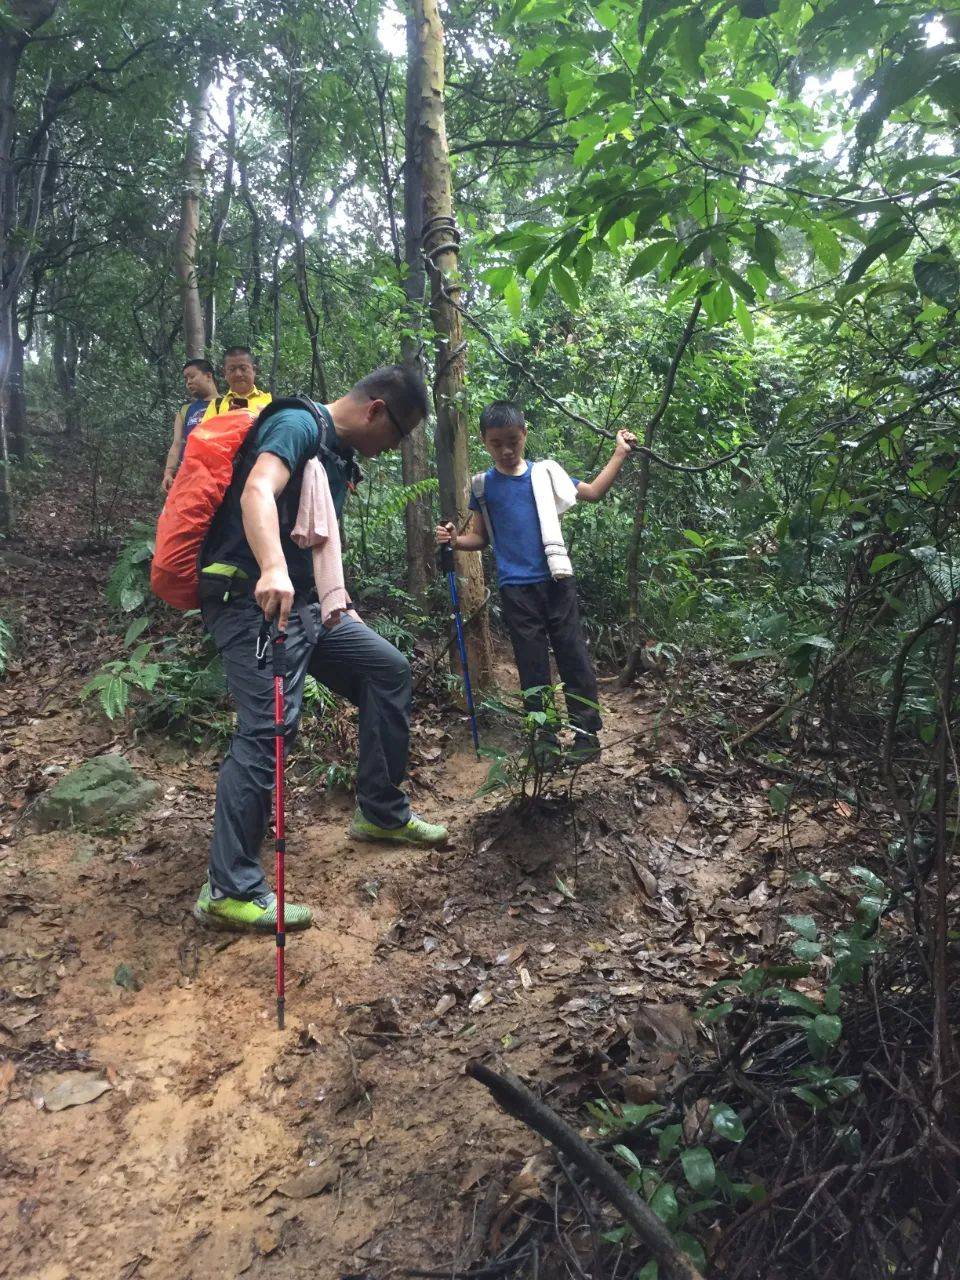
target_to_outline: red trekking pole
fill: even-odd
[[[274,796],[276,911],[275,924],[276,956],[276,1004],[278,1029],[284,1030],[285,996],[285,817],[285,700],[284,685],[286,673],[285,631],[278,629],[272,640],[272,665],[274,684],[275,789]],[[261,632],[258,655],[261,668],[266,665],[266,644],[269,634],[269,622],[265,619]]]

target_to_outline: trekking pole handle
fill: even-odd
[[[453,549],[448,542],[447,544],[440,544],[438,556],[441,572],[447,573],[454,572],[455,566]]]

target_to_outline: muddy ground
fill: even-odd
[[[746,720],[765,711],[763,694],[744,693],[744,676],[705,661],[680,684],[671,676],[625,692],[603,685],[608,747],[603,764],[582,772],[573,791],[520,816],[499,796],[475,797],[487,767],[473,756],[457,709],[431,701],[415,725],[412,792],[420,812],[451,827],[450,847],[430,853],[354,843],[345,835],[352,807],[346,794],[294,785],[289,818],[288,893],[318,907],[316,926],[288,942],[287,1029],[275,1028],[271,942],[200,933],[189,912],[203,875],[216,778],[217,753],[131,733],[76,699],[82,683],[103,659],[101,598],[108,556],[47,554],[33,547],[18,563],[0,559],[0,594],[20,612],[21,648],[0,693],[0,989],[0,1276],[28,1280],[202,1280],[240,1276],[380,1279],[420,1267],[450,1270],[491,1258],[540,1180],[539,1140],[502,1114],[463,1070],[469,1058],[486,1055],[533,1081],[583,1126],[589,1097],[639,1098],[668,1085],[696,1033],[690,1015],[711,983],[748,963],[774,939],[788,884],[792,869],[868,858],[877,836],[842,800],[813,797],[795,812],[788,842],[768,799],[776,775],[724,754],[717,724],[728,698]],[[32,830],[31,805],[60,771],[108,749],[119,749],[163,790],[151,811],[112,830],[43,834]],[[100,1096],[59,1111],[50,1102],[92,1080]]]

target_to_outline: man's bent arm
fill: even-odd
[[[244,487],[241,504],[244,533],[260,568],[261,576],[255,588],[255,599],[268,618],[277,615],[280,628],[285,629],[292,605],[294,594],[281,544],[277,499],[289,482],[290,472],[284,462],[274,454],[264,453],[259,456]]]

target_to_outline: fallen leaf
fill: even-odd
[[[628,1076],[624,1085],[624,1095],[629,1102],[642,1105],[653,1101],[656,1097],[658,1092],[656,1083],[652,1078],[641,1076]]]
[[[331,1188],[338,1181],[339,1169],[333,1161],[325,1161],[314,1167],[308,1168],[302,1173],[279,1185],[276,1190],[283,1196],[293,1199],[304,1199],[311,1198]]]
[[[526,967],[521,967],[519,971],[521,982],[524,990],[529,991],[533,988],[533,981],[529,971]]]
[[[497,966],[513,965],[526,954],[527,947],[526,943],[519,943],[498,954],[495,960]]]
[[[474,994],[469,1003],[469,1008],[470,1012],[476,1012],[482,1009],[492,1002],[493,998],[493,993],[487,988],[482,988]]]
[[[254,1244],[260,1256],[267,1256],[275,1251],[280,1243],[280,1233],[270,1227],[263,1227],[253,1233]]]
[[[686,1111],[683,1121],[683,1136],[686,1143],[691,1144],[702,1142],[710,1137],[713,1127],[713,1123],[710,1113],[712,1102],[707,1098],[698,1098]]]
[[[434,1017],[442,1017],[456,1005],[457,999],[454,994],[447,992],[440,996],[433,1010]]]
[[[6,1101],[9,1095],[9,1090],[16,1074],[16,1064],[8,1059],[0,1063],[0,1106]]]
[[[48,1111],[58,1111],[77,1105],[85,1104],[93,1101],[112,1088],[110,1083],[95,1073],[70,1072],[62,1076],[59,1080],[43,1097],[44,1108]]]

